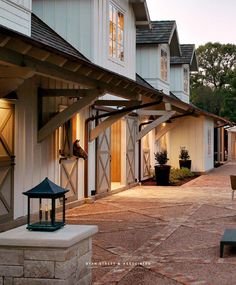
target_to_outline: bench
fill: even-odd
[[[225,245],[236,245],[236,229],[227,229],[225,230],[220,242],[220,258],[223,258],[224,248]]]

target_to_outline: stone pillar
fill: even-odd
[[[54,232],[38,232],[28,231],[24,225],[20,227],[0,234],[0,285],[30,285],[34,284],[41,285],[73,285],[77,284],[86,285],[91,284],[92,280],[91,274],[91,270],[88,265],[91,261],[92,251],[92,237],[98,230],[97,226],[77,225],[68,225],[63,228]]]

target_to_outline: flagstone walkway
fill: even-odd
[[[93,284],[122,285],[166,285],[189,284],[200,285],[204,284],[219,285],[236,285],[236,250],[225,246],[225,258],[219,258],[219,242],[225,228],[236,228],[236,198],[232,203],[229,177],[230,173],[236,175],[236,163],[229,163],[180,187],[167,187],[153,186],[137,187],[97,201],[93,204],[84,205],[67,211],[67,221],[71,223],[90,224],[97,224],[100,232],[93,238]]]

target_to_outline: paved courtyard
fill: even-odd
[[[167,187],[153,186],[137,187],[97,201],[93,204],[82,205],[67,212],[67,222],[77,224],[97,224],[100,232],[93,238],[93,284],[144,285],[194,284],[196,285],[209,284],[213,285],[236,284],[236,250],[225,246],[225,258],[219,258],[219,242],[225,228],[236,228],[236,198],[232,203],[229,177],[230,173],[236,175],[236,163],[229,163],[180,187]]]

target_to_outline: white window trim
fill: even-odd
[[[112,1],[108,1],[108,5],[107,10],[108,10],[107,23],[107,50],[108,60],[117,64],[123,67],[125,66],[126,58],[126,54],[125,49],[126,51],[125,31],[126,21],[126,17],[124,9],[121,8],[116,2]],[[123,33],[124,42],[123,46],[124,50],[124,59],[123,61],[115,57],[111,57],[109,51],[110,32],[110,21],[109,14],[110,10],[110,5],[114,6],[117,10],[123,14],[124,18],[124,28]]]

